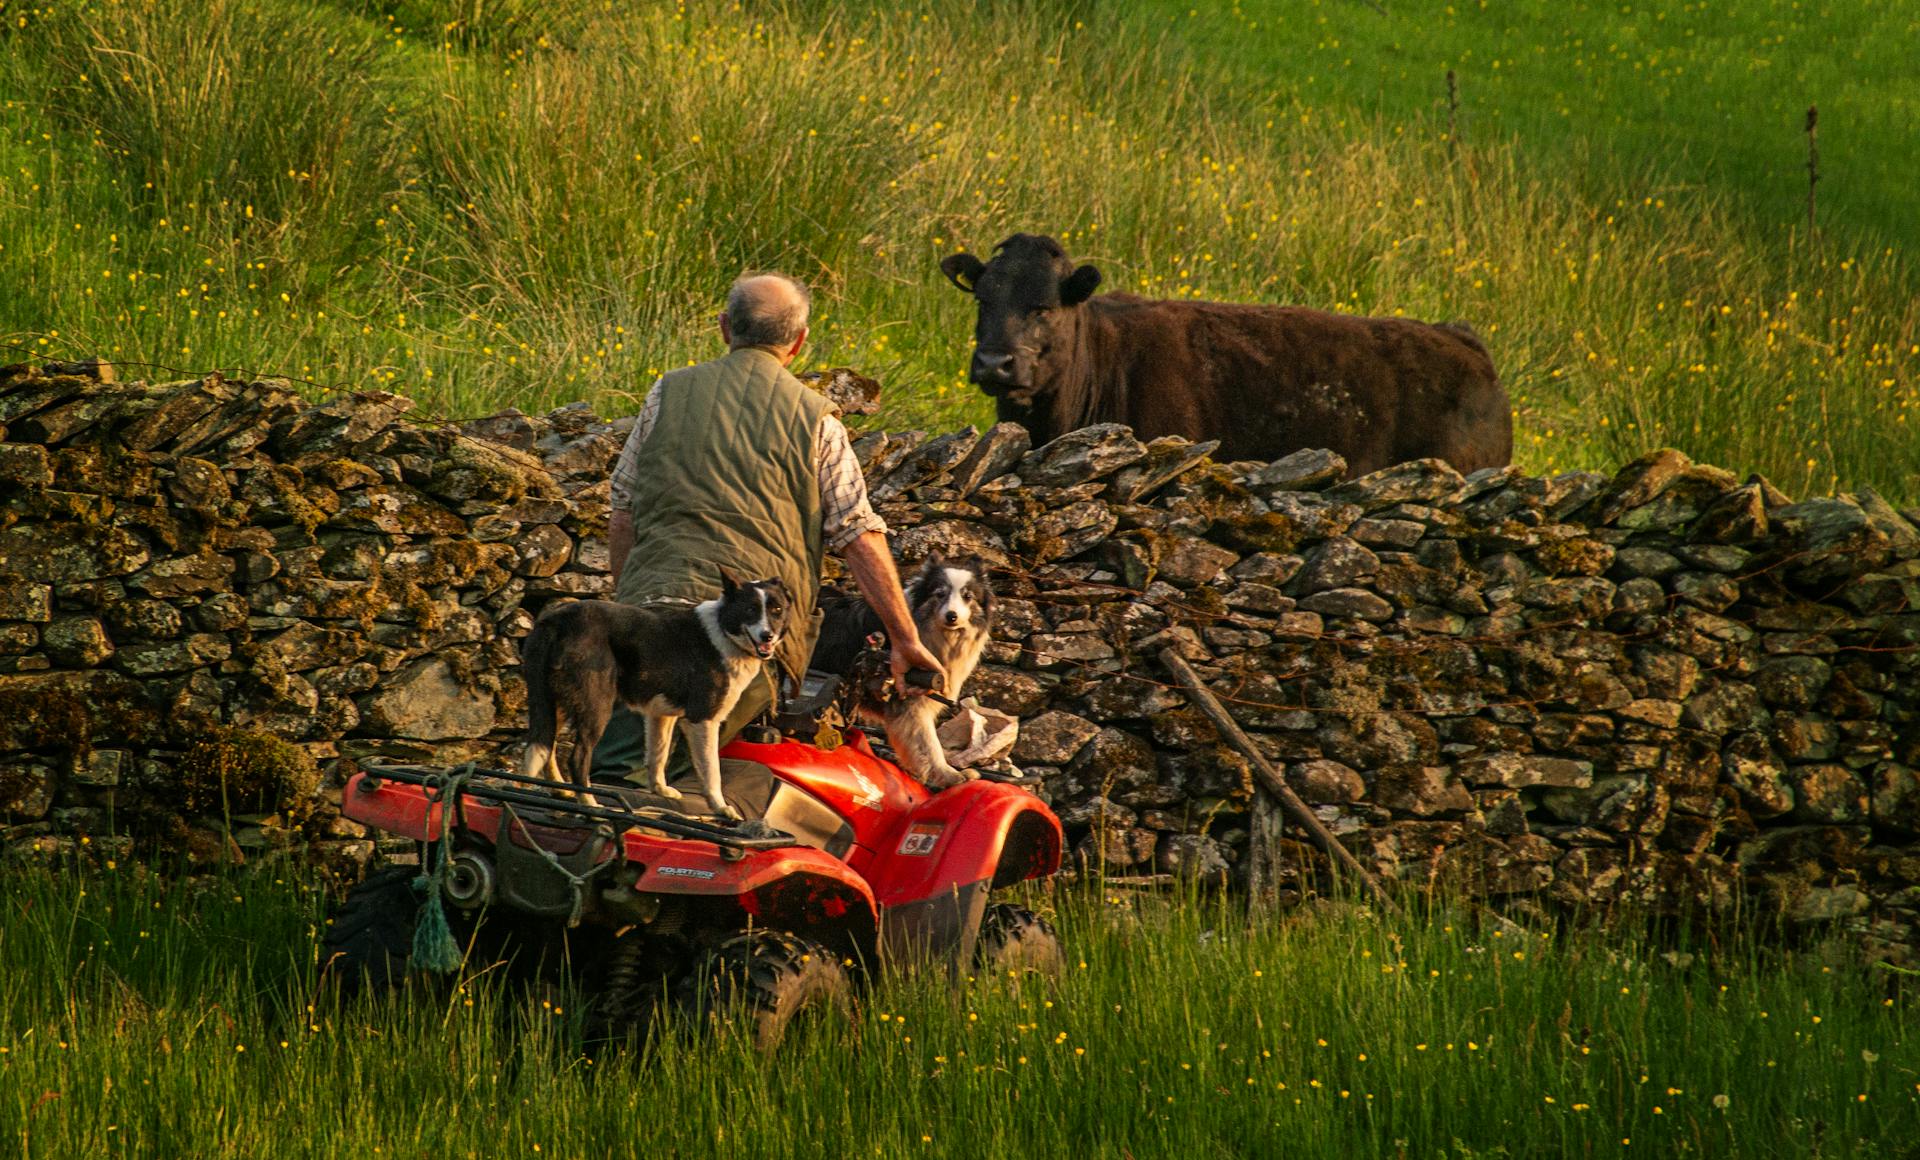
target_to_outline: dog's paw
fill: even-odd
[[[680,800],[683,796],[680,791],[668,785],[658,785],[652,790],[656,795],[671,800]]]
[[[923,784],[929,789],[937,791],[962,784],[967,781],[977,779],[979,775],[975,770],[958,770],[944,766],[929,771],[922,779]]]
[[[713,813],[721,819],[732,822],[741,822],[743,816],[735,809],[723,800],[718,801],[709,801],[709,805]]]

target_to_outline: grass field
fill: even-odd
[[[1836,948],[1762,949],[1749,937],[1706,944],[1616,932],[1481,927],[1459,912],[1391,924],[1338,905],[1248,927],[1237,903],[1068,892],[1048,902],[1069,948],[1069,969],[1056,985],[1030,979],[892,979],[868,991],[851,1020],[805,1024],[774,1059],[761,1059],[733,1038],[668,1037],[651,1055],[582,1056],[569,994],[506,993],[486,977],[419,992],[410,1001],[338,1006],[314,995],[314,935],[324,899],[316,885],[259,872],[172,882],[122,869],[80,877],[17,869],[0,878],[0,1142],[24,1156],[905,1156],[1907,1156],[1920,1129],[1920,1052],[1909,980],[1864,968]]]
[[[1109,288],[1473,321],[1494,351],[1519,409],[1519,461],[1531,470],[1608,466],[1663,443],[1738,469],[1760,469],[1795,494],[1871,485],[1902,501],[1920,500],[1920,281],[1911,262],[1916,75],[1899,63],[1912,29],[1898,7],[1843,0],[1813,19],[1786,1],[1666,10],[1587,4],[1460,5],[1443,16],[1402,5],[1148,6],[1017,0],[916,10],[836,0],[627,6],[593,0],[0,2],[0,340],[35,352],[104,355],[188,370],[225,366],[407,392],[441,416],[585,400],[618,413],[660,369],[709,354],[719,289],[741,268],[783,266],[819,288],[813,365],[858,364],[888,384],[887,425],[950,428],[991,414],[963,377],[972,311],[933,268],[956,245],[985,248],[1016,228],[1053,232],[1106,270]],[[1815,99],[1828,110],[1825,241],[1811,245],[1800,222],[1798,115]],[[1446,142],[1445,68],[1462,75],[1461,141]]]

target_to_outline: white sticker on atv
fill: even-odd
[[[900,855],[920,856],[930,855],[935,848],[945,827],[940,823],[918,823],[910,826],[897,850]]]
[[[666,876],[703,879],[712,879],[716,877],[716,871],[688,867],[670,866],[661,866],[656,868],[656,873],[661,876]]]
[[[881,808],[882,793],[879,787],[862,772],[854,769],[853,774],[859,786],[859,793],[854,796],[853,804],[866,808],[877,809]]]

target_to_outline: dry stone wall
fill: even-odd
[[[1018,427],[977,434],[871,433],[855,444],[900,556],[977,554],[996,567],[1000,611],[988,660],[969,692],[1026,720],[1015,758],[1040,773],[1080,855],[1115,871],[1247,876],[1254,786],[1248,765],[1171,686],[1152,658],[1171,645],[1189,660],[1333,831],[1382,875],[1539,904],[1714,906],[1752,900],[1796,923],[1843,919],[1884,944],[1912,944],[1920,911],[1920,517],[1870,493],[1792,501],[1770,485],[1659,450],[1613,475],[1459,474],[1426,460],[1347,482],[1338,456],[1307,450],[1273,463],[1215,463],[1204,446],[1095,426],[1034,450]],[[344,769],[367,755],[450,761],[510,748],[524,720],[516,644],[545,602],[607,592],[606,476],[627,428],[575,407],[450,426],[409,422],[407,399],[375,393],[309,406],[283,382],[121,383],[81,365],[0,368],[0,836],[14,853],[89,843],[170,847],[207,859],[302,848],[363,860],[373,842],[333,809]],[[1282,888],[1318,863],[1307,848],[1283,842]]]

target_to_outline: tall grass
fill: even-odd
[[[80,876],[17,869],[0,881],[0,1136],[25,1156],[710,1155],[1390,1155],[1907,1155],[1920,1123],[1920,1045],[1913,1040],[1913,996],[1835,947],[1765,950],[1747,936],[1710,944],[1675,936],[1486,926],[1447,909],[1399,924],[1335,905],[1249,926],[1237,902],[1201,896],[1175,904],[1090,891],[1045,898],[1070,951],[1064,978],[884,979],[865,993],[852,1019],[806,1024],[773,1059],[758,1058],[735,1037],[662,1036],[648,1053],[583,1055],[571,991],[511,992],[477,971],[391,1002],[315,1002],[313,948],[323,897],[311,882],[262,872],[171,882],[123,870]]]
[[[126,0],[58,7],[54,16],[0,0],[11,69],[0,77],[0,277],[19,292],[0,297],[0,338],[41,352],[98,353],[186,368],[238,365],[336,384],[403,389],[443,415],[581,399],[618,412],[660,371],[715,350],[712,319],[723,284],[743,268],[785,267],[818,287],[814,364],[853,363],[887,384],[886,426],[950,427],[991,417],[984,399],[963,382],[972,310],[933,267],[960,244],[982,250],[1018,228],[1052,232],[1107,272],[1107,287],[1165,296],[1276,302],[1474,322],[1492,347],[1519,409],[1520,463],[1531,470],[1602,467],[1665,443],[1804,492],[1872,485],[1900,500],[1920,500],[1920,315],[1911,265],[1883,249],[1855,256],[1837,236],[1820,252],[1754,227],[1734,198],[1674,182],[1659,158],[1624,168],[1612,153],[1571,144],[1549,161],[1509,139],[1478,139],[1454,156],[1426,119],[1361,117],[1350,107],[1249,92],[1168,48],[1162,26],[1124,9],[1034,1],[913,11],[855,4],[630,6],[380,2],[169,6]]]

